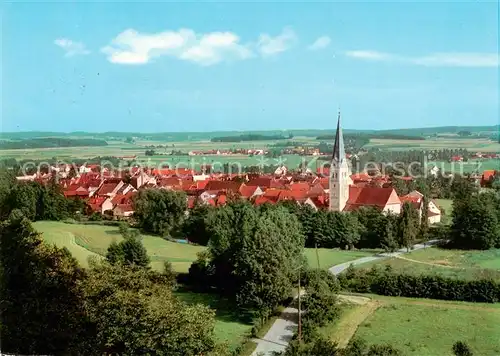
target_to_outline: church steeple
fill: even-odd
[[[340,122],[341,120],[341,116],[340,111],[339,109],[338,115],[338,119],[335,140],[333,150],[333,154],[332,159],[334,162],[335,160],[337,164],[342,164],[345,160],[345,153],[343,137],[342,130]]]
[[[333,150],[333,154],[330,169],[329,192],[329,209],[333,211],[343,211],[349,198],[349,184],[350,169],[345,155],[345,151],[342,130],[340,120],[340,111],[339,109],[338,117],[337,128]]]

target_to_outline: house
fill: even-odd
[[[134,212],[133,208],[131,204],[118,204],[113,210],[113,216],[117,218],[126,218],[132,216]]]
[[[401,201],[394,189],[390,187],[384,188],[369,186],[360,187],[356,186],[349,186],[349,196],[343,211],[353,211],[365,206],[374,207],[385,213],[389,213],[400,214],[401,210]]]
[[[420,219],[422,218],[423,212],[425,208],[424,203],[424,195],[421,193],[415,190],[404,196],[400,198],[402,205],[406,202],[411,203],[417,211]],[[430,200],[427,207],[428,223],[431,224],[439,223],[441,220],[441,211],[436,202],[432,200]]]
[[[480,183],[481,187],[487,187],[494,179],[498,171],[492,170],[485,170],[482,175]]]

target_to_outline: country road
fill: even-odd
[[[252,356],[262,355],[269,356],[276,352],[283,351],[291,340],[296,330],[298,323],[298,310],[295,306],[295,299],[290,306],[284,310],[280,316],[271,327],[263,338],[252,340],[258,344],[256,348],[252,354]],[[382,253],[372,256],[364,257],[351,261],[330,267],[329,271],[335,275],[340,274],[352,264],[357,265],[383,259],[389,257],[395,257],[407,253],[407,249],[404,248],[391,253]],[[410,252],[434,246],[440,240],[430,240],[425,245],[421,244],[414,245]]]

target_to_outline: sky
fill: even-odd
[[[274,2],[270,3],[202,2],[11,2],[2,6],[2,108],[1,131],[118,131],[141,132],[292,129],[331,129],[336,127],[337,110],[341,110],[343,127],[349,129],[384,129],[457,125],[493,125],[499,123],[498,80],[498,3],[493,1],[395,2]]]

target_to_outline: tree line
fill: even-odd
[[[33,138],[18,140],[14,140],[8,141],[0,140],[0,149],[17,149],[40,148],[67,147],[97,146],[107,146],[107,141],[99,139],[85,138],[78,139],[72,138],[50,137],[45,138]]]

